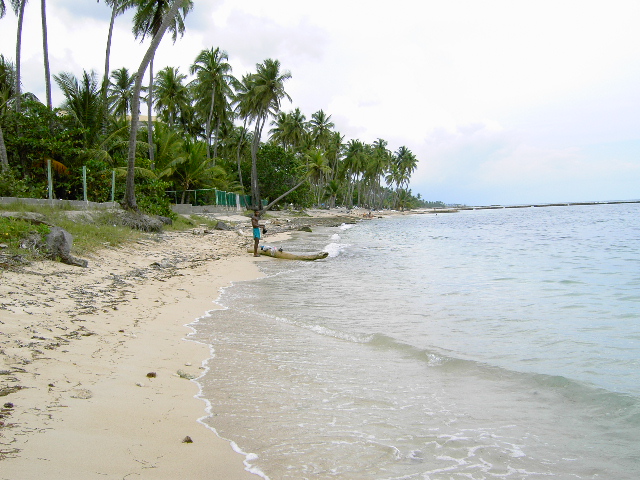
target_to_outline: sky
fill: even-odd
[[[256,64],[273,57],[293,76],[284,86],[293,100],[282,104],[283,111],[299,108],[309,120],[315,111],[324,110],[344,137],[370,143],[382,137],[393,152],[405,145],[419,160],[409,188],[424,199],[466,205],[517,204],[640,199],[640,28],[640,2],[634,0],[585,1],[581,0],[400,0],[385,2],[373,0],[326,0],[319,2],[296,0],[194,0],[194,9],[186,18],[186,33],[174,43],[167,34],[156,54],[154,70],[173,65],[186,75],[200,50],[218,47],[227,52],[236,77],[255,71]],[[110,10],[102,0],[48,0],[47,5],[50,67],[53,75],[66,71],[79,76],[92,69],[102,76]],[[33,0],[26,5],[22,55],[23,88],[44,100],[40,3]],[[136,41],[131,32],[131,12],[116,18],[110,69],[125,67],[136,72],[149,43]],[[9,11],[0,22],[0,53],[14,61],[17,18]],[[64,99],[54,84],[53,104],[59,107]]]

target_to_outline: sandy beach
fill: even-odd
[[[244,455],[234,451],[228,441],[220,438],[197,420],[207,415],[205,402],[198,397],[199,385],[191,380],[203,374],[203,364],[210,356],[209,347],[188,340],[190,323],[214,309],[219,290],[233,282],[259,277],[258,262],[278,260],[246,254],[252,241],[247,217],[220,217],[235,227],[228,231],[209,231],[201,226],[188,231],[156,234],[124,247],[106,248],[88,258],[89,268],[81,268],[50,261],[36,262],[17,271],[0,272],[0,480],[36,478],[67,479],[118,478],[165,479],[254,479],[259,477],[245,470]],[[290,220],[276,216],[269,222],[272,233],[291,230]],[[311,224],[341,217],[328,212],[303,221]],[[271,234],[266,240],[279,240]],[[362,217],[356,211],[351,218]]]

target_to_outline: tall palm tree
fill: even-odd
[[[352,207],[353,192],[357,184],[358,190],[357,202],[360,206],[360,195],[361,191],[360,178],[365,169],[365,159],[366,161],[365,146],[361,141],[352,139],[348,142],[346,152],[345,160],[347,173],[350,180],[349,184],[348,199],[348,205]]]
[[[322,109],[314,113],[310,121],[311,133],[314,145],[320,147],[326,148],[329,142],[331,131],[335,125],[330,121],[331,115],[327,116]]]
[[[308,144],[309,133],[305,115],[297,108],[293,111],[288,113],[279,112],[272,124],[274,128],[270,130],[271,137],[271,141],[281,143],[283,148],[293,150],[293,152],[300,152],[306,148]]]
[[[158,33],[164,17],[175,2],[179,2],[180,6],[173,17],[170,20],[168,27],[171,32],[174,43],[177,39],[178,34],[182,36],[185,30],[184,19],[188,13],[193,9],[193,0],[169,0],[133,0],[137,9],[133,21],[133,32],[136,38],[141,37],[142,41],[148,36],[155,37]],[[153,100],[154,96],[153,87],[154,74],[153,73],[153,55],[149,67],[149,81],[147,107],[148,105],[148,117],[147,121],[148,127],[149,154],[152,166],[154,162],[153,141],[153,124],[152,120],[153,112]]]
[[[411,176],[414,171],[417,167],[418,160],[412,152],[405,146],[401,146],[398,150],[395,155],[395,160],[401,173],[402,179],[401,185],[405,185],[407,188]]]
[[[205,132],[207,143],[207,158],[211,160],[211,149],[212,125],[217,107],[226,106],[226,101],[232,94],[230,86],[235,80],[231,74],[232,68],[228,61],[228,56],[227,52],[218,48],[207,50],[202,50],[196,58],[190,69],[190,73],[196,75],[196,79],[191,84],[194,89],[198,104],[206,110]],[[218,134],[217,134],[222,119],[219,114],[216,126],[216,142],[214,148],[217,154]],[[224,112],[225,108],[218,108],[218,112]]]
[[[164,16],[161,24],[157,31],[153,36],[151,43],[143,59],[137,72],[133,95],[131,127],[129,140],[128,161],[125,196],[123,200],[124,207],[131,210],[138,210],[135,194],[135,158],[137,138],[137,134],[139,123],[139,104],[142,78],[152,59],[162,39],[167,28],[173,23],[174,25],[180,8],[186,8],[191,2],[191,0],[175,0],[170,9]]]
[[[324,181],[327,175],[331,170],[326,159],[323,151],[318,148],[313,148],[305,155],[307,160],[307,167],[308,177],[314,186],[316,195],[316,202],[317,206],[320,206],[321,200],[321,196],[324,186]]]
[[[106,4],[111,7],[111,15],[106,47],[105,60],[105,66],[102,87],[103,105],[107,106],[109,102],[107,98],[108,94],[110,71],[110,55],[113,31],[115,20],[117,16],[123,13],[128,9],[134,6],[132,0],[105,0]],[[105,110],[105,126],[106,124],[106,116],[109,111]]]
[[[284,82],[292,77],[289,71],[281,72],[279,60],[267,59],[262,63],[256,64],[257,72],[249,77],[249,90],[245,99],[246,114],[255,122],[254,135],[251,154],[252,160],[251,180],[252,200],[254,208],[259,208],[261,204],[257,170],[257,153],[264,126],[268,118],[276,114],[280,109],[282,98],[291,99],[284,89]]]
[[[157,86],[156,91],[155,105],[159,114],[168,125],[172,128],[176,124],[183,111],[185,111],[190,104],[189,91],[183,83],[187,76],[178,72],[180,68],[166,67],[160,70],[156,76],[155,82]]]
[[[127,68],[123,67],[114,71],[111,75],[111,80],[109,84],[107,100],[109,109],[112,114],[122,119],[126,119],[127,115],[130,113],[132,101],[134,84],[136,79],[135,74],[130,75]]]

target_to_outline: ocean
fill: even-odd
[[[249,470],[271,480],[331,479],[354,480],[535,479],[640,479],[640,204],[516,208],[388,217],[297,234],[279,245],[288,251],[329,251],[329,258],[311,263],[272,259],[259,263],[265,278],[235,284],[223,290],[218,302],[222,307],[195,321],[192,339],[211,345],[212,355],[199,382],[210,415],[202,420],[245,455]]]

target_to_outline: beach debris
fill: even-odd
[[[193,443],[193,441],[190,436],[185,436],[183,440],[182,439],[182,443]]]
[[[10,409],[14,408],[14,404],[12,402],[9,402],[5,403],[3,407],[6,409]]]
[[[188,373],[182,370],[178,370],[177,373],[177,375],[181,378],[191,380],[196,378],[196,376]]]
[[[9,395],[10,394],[14,393],[20,390],[25,387],[19,386],[8,386],[10,387],[6,387],[0,388],[0,397]]]
[[[143,383],[137,382],[134,384],[139,387],[144,387],[145,385]]]
[[[147,378],[156,378],[157,376],[156,372],[150,372],[146,374]]]
[[[228,225],[222,221],[218,221],[215,227],[215,230],[229,231],[233,229]]]
[[[71,398],[82,399],[89,399],[93,397],[93,395],[91,391],[87,389],[76,389],[72,395],[71,394]]]

